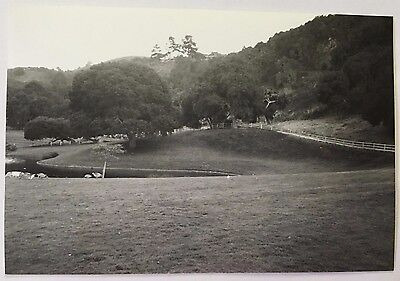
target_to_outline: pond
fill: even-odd
[[[68,173],[58,172],[55,173],[46,169],[38,164],[35,160],[27,160],[11,157],[6,157],[5,162],[5,172],[18,171],[24,172],[28,172],[32,174],[44,173],[50,177],[71,177],[72,175]]]
[[[5,163],[6,163],[5,172],[17,171],[26,172],[33,174],[44,173],[49,177],[62,178],[83,178],[86,174],[90,174],[94,172],[102,173],[102,168],[98,167],[88,167],[66,166],[51,165],[44,163],[36,162],[36,160],[29,160],[7,157]],[[125,168],[116,168],[107,168],[105,178],[146,178],[169,177],[193,177],[216,176],[223,176],[234,175],[233,173],[218,171],[188,170],[178,170],[156,169]]]
[[[24,162],[24,160],[19,159],[15,158],[7,157],[5,159],[5,164],[8,165],[12,164],[16,164]]]

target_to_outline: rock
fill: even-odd
[[[31,173],[27,172],[25,173],[21,173],[19,177],[21,179],[31,179],[33,178]]]
[[[101,178],[102,176],[102,174],[97,172],[93,172],[92,174],[94,178]]]
[[[31,180],[35,178],[48,178],[46,177],[48,176],[43,173],[36,174],[32,174],[28,172],[12,171],[10,172],[9,172],[4,176],[9,178],[11,178],[9,177],[23,179],[27,179]]]
[[[6,175],[6,177],[17,177],[15,178],[21,177],[19,176],[23,173],[19,171],[10,171],[12,172],[8,172]]]
[[[35,175],[39,178],[45,178],[49,177],[45,174],[43,173],[39,173]]]

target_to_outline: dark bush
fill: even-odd
[[[15,151],[17,150],[17,146],[14,144],[8,144],[7,142],[6,146],[6,150],[7,152],[10,151]]]
[[[25,126],[24,131],[24,135],[25,139],[32,140],[47,138],[54,138],[61,139],[69,137],[71,134],[71,130],[69,120],[61,118],[51,118],[40,116],[28,122]]]

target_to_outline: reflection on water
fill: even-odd
[[[6,157],[5,159],[5,163],[6,165],[9,164],[23,163],[24,161],[25,160],[10,157]]]
[[[26,172],[33,174],[43,173],[49,177],[64,178],[83,178],[86,174],[90,174],[94,172],[102,173],[102,168],[90,167],[63,167],[42,165],[38,165],[35,160],[26,160],[8,157],[5,167],[5,172],[17,171]],[[193,177],[210,176],[219,176],[234,175],[230,173],[206,171],[176,170],[162,170],[142,169],[116,168],[108,168],[105,177],[110,178],[146,178],[153,177],[151,178],[164,177],[184,177],[189,176]]]
[[[32,174],[44,173],[49,177],[59,177],[66,178],[64,177],[75,178],[79,178],[83,177],[84,173],[74,173],[65,169],[56,169],[56,170],[41,166],[37,164],[36,160],[26,160],[15,158],[7,157],[6,159],[5,172],[17,171],[24,172],[28,172]]]

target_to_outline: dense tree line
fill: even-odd
[[[394,109],[393,66],[393,38],[392,18],[386,17],[330,15],[317,17],[313,20],[297,28],[275,34],[266,43],[260,42],[255,47],[244,48],[242,51],[209,61],[205,68],[195,82],[188,73],[180,78],[191,82],[191,87],[186,87],[187,94],[182,102],[184,116],[183,120],[187,125],[195,123],[190,118],[206,117],[219,121],[230,114],[246,121],[252,121],[257,116],[266,114],[262,101],[262,89],[272,89],[278,96],[285,100],[286,108],[280,107],[275,112],[279,111],[282,119],[312,118],[328,114],[343,116],[357,114],[374,125],[382,124],[387,127],[389,132],[393,133]],[[199,109],[200,105],[209,106],[209,112]],[[212,116],[217,111],[218,115]]]
[[[270,121],[279,113],[281,119],[312,118],[329,114],[344,116],[358,114],[373,125],[382,124],[393,134],[394,110],[392,17],[328,15],[319,17],[297,28],[275,34],[265,43],[261,42],[256,45],[228,55],[213,54],[205,55],[198,52],[198,47],[192,36],[188,35],[179,42],[170,36],[166,50],[155,46],[151,58],[125,58],[86,67],[72,74],[58,70],[49,72],[41,70],[32,75],[29,69],[20,68],[9,70],[7,116],[7,125],[22,128],[29,121],[41,115],[51,118],[63,117],[69,120],[71,134],[82,136],[126,132],[133,139],[140,135],[164,134],[181,125],[200,127],[200,121],[206,121],[211,125],[235,118],[250,122],[263,115]],[[40,82],[25,82],[30,77],[40,78]]]
[[[299,113],[314,108],[318,111],[312,113],[342,115],[359,114],[373,125],[383,123],[392,133],[393,129],[394,96],[393,81],[393,25],[392,18],[388,17],[330,15],[318,17],[304,25],[286,32],[279,33],[274,36],[266,43],[259,43],[253,48],[245,49],[237,54],[256,68],[261,83],[268,85],[280,92],[285,92],[290,95],[291,103],[290,109]]]
[[[19,67],[7,70],[7,111],[6,115],[7,121],[7,126],[13,127],[21,130],[29,121],[34,119],[39,116],[44,116],[52,118],[68,117],[69,105],[69,101],[68,94],[71,88],[73,77],[80,69],[73,71],[63,71],[60,69],[55,70],[42,67]]]
[[[68,100],[64,95],[46,88],[38,82],[34,81],[23,84],[15,85],[9,83],[7,89],[7,107],[6,111],[7,125],[15,128],[22,129],[28,121],[32,120],[37,117],[40,116],[61,117],[65,115],[68,108]]]

